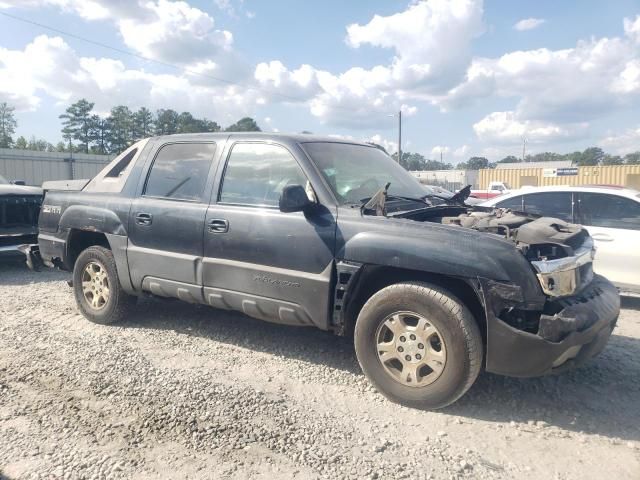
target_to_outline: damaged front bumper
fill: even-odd
[[[569,297],[548,300],[540,312],[522,310],[521,313],[529,317],[529,324],[523,322],[521,326],[510,320],[514,316],[508,317],[514,307],[506,307],[511,301],[505,301],[495,289],[482,287],[485,294],[487,321],[487,350],[486,369],[491,372],[504,375],[520,377],[538,376],[563,370],[582,363],[600,353],[605,346],[617,321],[620,309],[620,301],[617,289],[603,277],[595,275],[592,281],[578,293]]]
[[[43,266],[43,262],[40,254],[39,245],[37,244],[25,244],[17,247],[17,250],[24,254],[26,263],[29,269],[34,271],[38,271]]]

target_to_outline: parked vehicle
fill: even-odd
[[[564,369],[593,357],[603,349],[615,325],[620,307],[617,289],[603,277],[592,274],[593,242],[586,229],[555,220],[464,205],[465,191],[448,198],[426,193],[418,181],[384,153],[370,145],[310,135],[216,134],[161,136],[134,144],[92,180],[58,191],[49,183],[40,219],[39,249],[45,264],[73,271],[73,288],[78,308],[89,321],[108,325],[124,319],[136,295],[148,294],[239,311],[256,318],[289,325],[312,326],[341,335],[353,335],[357,357],[366,376],[385,396],[408,405],[439,408],[458,400],[474,382],[482,366],[491,372],[515,376],[535,376]]]
[[[493,181],[489,183],[489,188],[486,190],[471,190],[470,196],[474,198],[483,199],[489,199],[509,193],[511,189],[508,184],[498,181]]]
[[[529,187],[489,201],[482,205],[492,206],[561,219],[568,222],[581,224],[588,230],[595,242],[598,254],[594,264],[595,271],[609,279],[624,293],[640,294],[640,192],[636,190],[609,186],[593,186],[575,187],[566,186],[562,187]]]
[[[38,216],[42,199],[42,189],[35,187],[29,187],[19,184],[24,182],[11,183],[0,175],[0,256],[20,254],[18,247],[23,244],[32,244],[37,242],[37,232]]]

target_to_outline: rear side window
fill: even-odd
[[[216,148],[215,143],[177,143],[163,146],[157,154],[150,171],[147,181],[144,195],[174,199],[194,201],[202,201],[208,174]]]
[[[275,145],[252,143],[239,143],[234,145],[229,158],[224,177],[220,194],[219,201],[223,203],[274,207],[278,206],[280,195],[286,185],[306,185],[306,178],[294,158],[285,148]]]
[[[496,207],[510,209],[516,211],[524,211],[523,204],[523,196],[519,195],[496,203]]]
[[[612,228],[636,230],[640,230],[640,203],[620,196],[614,195],[595,193],[581,193],[579,203],[579,213],[580,223],[588,226]]]
[[[572,195],[570,192],[542,192],[540,193],[532,193],[524,196],[524,211],[528,213],[557,218],[564,220],[568,222],[573,222]]]

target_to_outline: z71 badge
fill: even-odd
[[[42,213],[60,214],[61,212],[61,207],[59,206],[46,205],[42,205]]]

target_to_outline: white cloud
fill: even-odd
[[[383,136],[379,134],[374,134],[365,141],[374,143],[383,147],[390,155],[398,151],[398,144],[396,141],[390,140]]]
[[[454,147],[436,145],[430,150],[431,158],[438,160],[440,159],[440,155],[442,154],[443,161],[450,161],[452,157],[458,162],[463,159],[467,158],[467,157],[471,148],[467,145],[462,145],[456,148]]]
[[[612,133],[600,140],[599,145],[603,147],[608,152],[615,154],[622,155],[633,152],[640,151],[640,125],[639,127],[628,129],[621,133]]]
[[[636,44],[640,44],[640,15],[637,15],[635,19],[629,19],[625,18],[623,23],[624,27],[625,34],[630,38],[634,40]]]
[[[365,25],[353,24],[347,27],[347,44],[355,48],[368,44],[374,46],[393,49],[396,55],[386,74],[392,79],[394,88],[418,88],[428,92],[436,92],[450,87],[461,79],[471,58],[470,49],[471,41],[483,31],[482,16],[483,10],[482,1],[470,0],[432,0],[412,3],[405,11],[389,16],[375,15],[371,21]]]
[[[226,56],[232,52],[233,36],[230,31],[216,29],[214,19],[211,15],[182,1],[164,0],[26,0],[0,0],[0,8],[18,7],[25,8],[52,6],[77,15],[88,21],[110,21],[116,26],[125,44],[138,54],[156,60],[184,65]]]
[[[487,142],[508,144],[522,142],[524,137],[530,143],[549,143],[575,139],[585,134],[589,124],[584,123],[564,125],[519,119],[514,111],[492,112],[473,125],[473,129],[480,140]]]
[[[143,70],[129,69],[119,60],[104,58],[81,57],[60,38],[41,35],[36,38],[22,50],[12,50],[0,48],[0,100],[7,99],[20,110],[34,110],[38,105],[42,96],[47,95],[64,104],[85,97],[95,102],[97,112],[108,112],[113,105],[121,104],[136,108],[144,105],[152,109],[161,108],[173,108],[180,111],[189,110],[195,115],[231,122],[244,115],[251,115],[261,96],[254,91],[232,86],[213,86],[194,83],[189,75],[152,74]]]
[[[415,114],[418,108],[410,103],[432,92],[445,91],[460,81],[471,59],[470,46],[472,39],[482,32],[482,0],[432,0],[428,2],[415,2],[402,12],[388,16],[375,16],[365,25],[352,24],[347,27],[346,43],[356,49],[365,44],[394,49],[395,55],[390,65],[379,65],[369,68],[354,67],[336,75],[305,64],[296,70],[290,70],[278,60],[259,64],[254,73],[256,80],[271,91],[294,97],[299,101],[308,103],[312,114],[324,123],[351,128],[380,128],[388,123],[387,115],[402,109],[407,116]]]
[[[448,94],[436,100],[443,110],[459,107],[486,97],[504,97],[518,100],[516,111],[518,119],[562,123],[572,123],[588,121],[619,108],[627,108],[640,101],[640,48],[634,36],[640,27],[638,18],[633,22],[627,19],[625,23],[625,36],[579,41],[575,47],[559,50],[541,49],[510,52],[498,58],[475,58],[468,70],[465,82],[450,90]]]
[[[534,29],[545,23],[545,19],[535,18],[526,18],[528,19],[523,19],[517,22],[513,27],[516,30],[521,31],[525,31]]]

